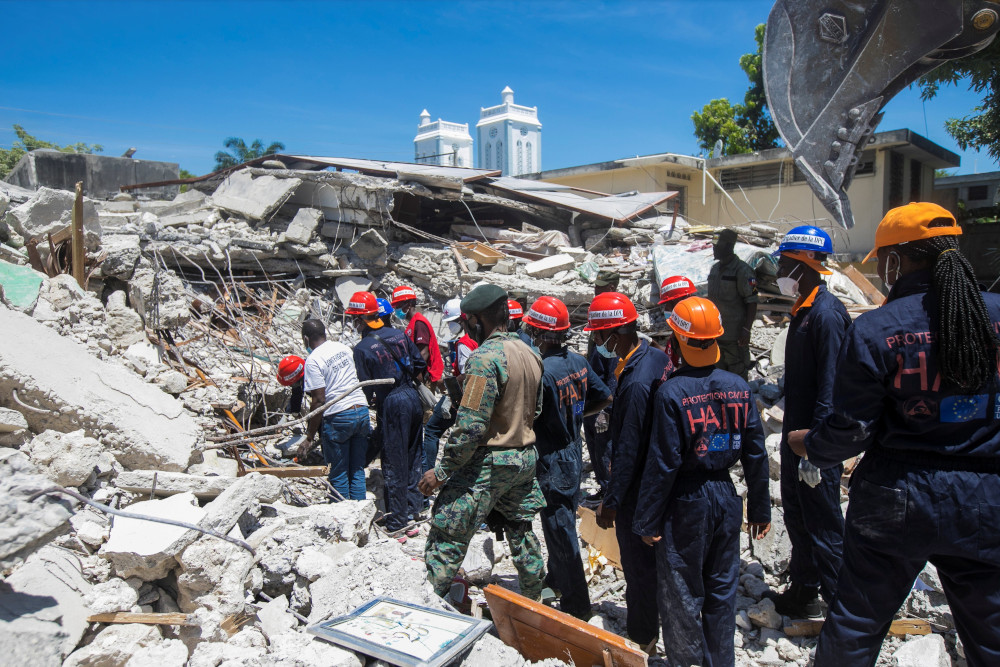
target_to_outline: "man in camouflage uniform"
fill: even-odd
[[[749,345],[752,326],[756,316],[759,301],[754,270],[737,256],[734,249],[738,234],[731,229],[725,228],[719,232],[713,247],[713,254],[718,261],[711,268],[708,279],[707,295],[720,311],[724,333],[717,341],[720,349],[721,358],[716,367],[736,374],[746,380],[751,366]]]
[[[475,288],[461,301],[461,311],[470,333],[479,346],[466,363],[464,390],[455,425],[440,462],[422,477],[419,490],[427,496],[443,485],[435,502],[425,552],[428,579],[439,596],[445,596],[466,554],[470,542],[480,525],[489,520],[492,527],[502,522],[524,597],[539,600],[545,575],[540,543],[532,529],[532,518],[546,505],[535,474],[537,457],[533,424],[542,406],[541,381],[543,366],[540,357],[521,341],[516,333],[507,332],[507,294],[499,287],[487,284]]]

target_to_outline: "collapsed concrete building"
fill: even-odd
[[[428,588],[421,559],[426,531],[401,546],[373,522],[383,504],[379,463],[368,469],[368,501],[332,503],[325,478],[269,474],[291,467],[286,390],[274,379],[278,359],[301,350],[299,327],[308,316],[325,320],[331,337],[353,343],[342,312],[351,293],[364,288],[384,294],[403,282],[414,286],[435,327],[441,304],[485,280],[530,300],[549,293],[570,305],[576,344],[586,344],[581,330],[598,270],[611,267],[622,275],[621,289],[643,308],[642,328],[654,336],[666,330],[650,312],[663,276],[683,272],[703,288],[711,262],[711,228],[692,227],[674,212],[672,192],[607,195],[468,169],[282,154],[201,178],[135,185],[111,199],[84,202],[88,273],[85,288],[44,260],[58,245],[47,243],[68,223],[72,194],[45,188],[30,190],[0,183],[0,337],[0,500],[13,510],[0,531],[0,650],[30,665],[372,665],[364,655],[309,637],[305,626],[343,614],[382,594],[439,610],[447,605]],[[782,526],[778,486],[783,384],[780,333],[791,302],[772,290],[777,230],[760,220],[741,227],[737,252],[754,266],[767,297],[751,338],[757,363],[751,382],[767,429],[775,529],[752,547],[743,534],[736,642],[739,664],[807,664],[814,638],[792,635],[763,594],[786,578],[791,545]],[[885,659],[898,649],[921,655],[960,655],[948,606],[931,565],[903,608],[947,634],[885,642]],[[464,566],[473,610],[482,609],[485,584],[517,585],[507,548],[485,531],[475,538]],[[601,553],[585,549],[596,625],[624,634],[624,579]],[[489,633],[463,659],[463,665],[523,665],[524,658]],[[872,287],[849,273],[835,273],[830,286],[857,313],[872,307]],[[51,489],[56,485],[118,511],[180,520],[210,533],[107,514]],[[188,188],[170,200],[148,198],[144,193],[178,185]],[[224,442],[232,433],[269,426],[274,432]],[[746,493],[739,469],[733,481]],[[32,241],[41,260],[28,256]]]

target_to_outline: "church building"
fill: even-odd
[[[514,104],[514,92],[509,86],[502,90],[502,104],[481,109],[479,121],[476,126],[477,134],[477,164],[479,168],[500,170],[504,176],[515,176],[541,171],[541,124],[538,119],[537,108]]]

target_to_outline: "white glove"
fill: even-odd
[[[605,433],[608,429],[609,421],[608,416],[606,412],[602,411],[596,416],[595,423],[595,431],[599,433]]]
[[[805,459],[801,459],[798,468],[798,479],[814,489],[821,481],[821,472],[819,468],[815,466]]]

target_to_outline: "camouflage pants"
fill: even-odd
[[[735,340],[723,341],[725,340],[718,340],[721,356],[720,360],[717,365],[718,368],[728,371],[740,376],[746,381],[751,365],[749,347],[742,348],[738,346]]]
[[[491,510],[496,509],[508,522],[505,533],[518,574],[522,594],[531,599],[539,600],[545,575],[540,543],[531,527],[532,518],[546,505],[535,474],[537,455],[534,448],[504,449],[481,447],[476,451],[471,460],[449,479],[440,491],[433,508],[432,524],[425,548],[425,559],[429,580],[437,594],[444,597],[465,557],[470,541]]]

